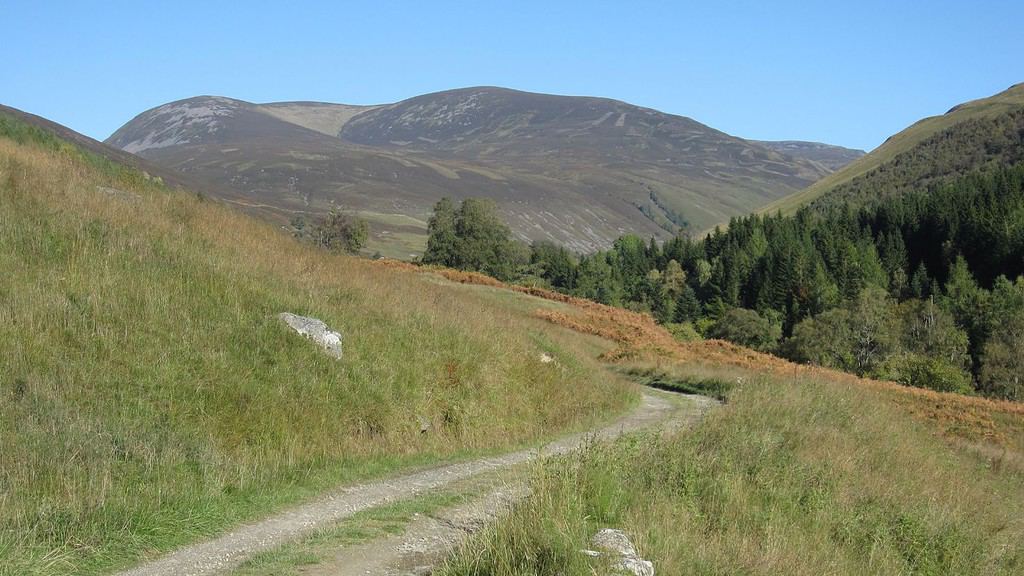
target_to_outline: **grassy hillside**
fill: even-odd
[[[199,192],[207,193],[206,184],[187,175],[161,167],[137,156],[109,146],[47,119],[0,104],[0,134],[22,143],[31,141],[55,149],[61,149],[66,153],[77,150],[83,153],[78,158],[94,164],[102,158],[128,169],[148,180],[155,180],[170,187],[185,188]],[[121,170],[125,175],[129,172]]]
[[[608,567],[579,553],[601,527],[619,527],[633,536],[642,556],[653,561],[658,575],[721,574],[984,574],[1020,574],[1024,567],[1024,469],[1017,463],[982,459],[953,448],[907,417],[874,390],[815,378],[772,377],[733,369],[696,370],[672,368],[673,378],[722,381],[733,386],[727,404],[694,431],[664,438],[651,434],[632,437],[608,446],[597,445],[534,471],[534,497],[451,559],[442,574],[610,574]]]
[[[592,360],[602,345],[531,318],[536,304],[515,293],[496,297],[491,289],[456,285],[438,278],[317,251],[294,242],[279,231],[198,196],[169,191],[134,171],[64,143],[46,132],[4,117],[0,128],[0,342],[0,555],[0,574],[89,574],[128,564],[343,482],[413,465],[532,442],[562,430],[582,427],[625,408],[636,396],[628,385],[600,374]],[[284,327],[275,317],[281,310],[317,316],[345,334],[345,359],[336,362]],[[558,362],[541,363],[541,352],[552,354]]]
[[[677,344],[652,322],[624,328],[624,323],[584,310],[547,315],[552,322],[612,338],[623,346],[611,359],[627,358],[626,371],[660,387],[724,396],[727,402],[695,430],[664,436],[650,434],[628,437],[612,445],[595,445],[570,456],[537,467],[532,484],[533,495],[503,520],[466,544],[440,572],[446,575],[613,574],[610,564],[580,554],[598,528],[624,528],[660,575],[693,574],[1021,574],[1024,561],[1024,405],[912,389],[796,365],[717,341]]]
[[[1021,119],[1024,108],[1024,84],[1018,84],[994,96],[958,105],[945,114],[923,119],[889,138],[879,147],[840,170],[819,180],[801,191],[774,202],[761,209],[761,213],[790,213],[834,190],[863,187],[865,178],[872,178],[872,185],[892,188],[909,188],[927,184],[939,177],[960,175],[963,171],[982,166],[991,159],[1006,163],[1002,155],[1013,152],[997,145],[1004,139],[1015,139],[1019,151]],[[915,169],[907,170],[906,164],[916,164]]]

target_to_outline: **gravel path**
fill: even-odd
[[[640,406],[627,416],[595,432],[572,435],[537,449],[524,450],[499,456],[448,465],[378,481],[347,487],[333,491],[318,499],[257,522],[241,526],[219,537],[180,549],[168,555],[124,572],[119,576],[197,576],[223,573],[235,567],[254,553],[271,549],[347,518],[358,512],[415,496],[449,486],[461,480],[521,464],[539,457],[565,453],[579,446],[589,438],[610,439],[626,432],[663,425],[670,428],[685,425],[693,420],[689,417],[669,418],[679,411],[680,403],[669,394],[656,391],[645,391]],[[713,401],[696,397],[695,408],[686,412],[703,414]]]

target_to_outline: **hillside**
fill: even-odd
[[[200,97],[167,104],[144,112],[115,132],[106,142],[161,165],[207,181],[238,197],[234,201],[281,221],[321,213],[336,205],[359,212],[371,222],[371,249],[406,258],[423,250],[426,221],[435,202],[443,196],[493,198],[518,237],[525,240],[553,240],[580,252],[605,247],[625,232],[665,238],[681,230],[699,230],[797,191],[830,172],[837,156],[808,144],[787,148],[738,139],[690,119],[607,99],[545,95],[482,86],[430,94],[387,105],[363,107],[304,102],[256,104],[220,97]]]
[[[56,137],[47,141],[56,146],[72,145],[91,154],[138,171],[143,176],[158,180],[169,187],[180,187],[199,192],[205,191],[205,184],[179,172],[165,168],[135,155],[95,140],[49,120],[8,106],[0,105],[0,120],[3,124],[3,133],[6,137],[21,141],[33,138],[35,128]]]
[[[881,146],[836,172],[816,182],[799,192],[776,201],[761,209],[761,213],[791,213],[801,206],[815,201],[825,196],[831,196],[830,202],[849,200],[861,202],[879,194],[886,195],[950,180],[976,168],[1008,164],[1024,159],[1024,84],[1017,84],[994,96],[957,105],[944,114],[923,119],[887,139]]]
[[[0,112],[0,281],[0,527],[0,575],[100,573],[209,535],[332,487],[410,467],[525,445],[601,421],[636,401],[636,391],[618,379],[602,376],[594,357],[609,345],[555,329],[531,315],[538,305],[529,297],[464,286],[367,261],[332,254],[300,244],[273,227],[195,194],[175,191],[129,167],[62,140],[63,133],[30,125]],[[334,360],[286,328],[275,316],[284,311],[318,317],[343,334],[344,359]]]

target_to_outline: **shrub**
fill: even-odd
[[[695,330],[703,337],[708,337],[713,327],[716,323],[715,319],[707,317],[701,317],[694,324]]]
[[[345,252],[351,254],[358,253],[364,246],[368,236],[369,227],[366,221],[351,214],[333,209],[329,213],[317,221],[311,233],[311,237],[315,244],[323,248]],[[304,231],[301,221],[293,221],[293,227],[297,230],[296,234],[301,235]]]
[[[760,351],[771,351],[776,347],[781,336],[781,327],[764,318],[755,311],[741,308],[736,308],[725,312],[710,328],[707,336],[725,340]]]
[[[953,392],[965,394],[969,394],[973,392],[972,382],[969,374],[964,370],[943,359],[909,353],[894,356],[882,365],[876,376],[898,382],[905,385],[945,392]]]
[[[682,323],[670,323],[664,325],[665,329],[669,331],[676,340],[683,342],[689,342],[703,339],[691,323],[687,322]]]

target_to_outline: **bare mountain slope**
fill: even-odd
[[[544,95],[483,86],[430,94],[388,105],[364,107],[304,102],[256,104],[220,97],[200,97],[166,104],[141,114],[112,135],[106,142],[159,164],[217,184],[251,208],[282,218],[322,212],[334,204],[358,211],[371,220],[372,248],[404,258],[421,250],[431,206],[442,196],[493,198],[518,236],[526,240],[549,239],[583,252],[604,247],[625,232],[664,237],[682,230],[699,230],[799,190],[831,171],[824,164],[725,134],[693,120],[608,99]]]
[[[819,163],[829,171],[836,171],[866,154],[863,150],[853,149],[832,145],[814,142],[796,141],[755,141],[780,153],[808,160]]]
[[[359,106],[314,102],[284,102],[264,104],[256,106],[259,110],[285,121],[331,136],[337,136],[345,124],[355,116],[374,109],[374,106]]]
[[[471,159],[509,165],[517,161],[548,168],[554,162],[571,167],[624,170],[646,169],[687,176],[694,180],[719,177],[727,180],[762,179],[769,173],[782,184],[793,184],[820,176],[821,170],[810,164],[710,128],[691,119],[608,99],[537,94],[498,88],[470,88],[421,96],[371,110],[354,118],[341,129],[341,139],[368,145],[448,152]],[[709,174],[709,168],[727,166],[729,174]]]

